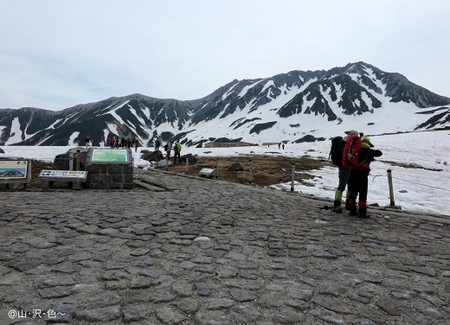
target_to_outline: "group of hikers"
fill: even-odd
[[[173,150],[174,151],[173,164],[176,165],[177,163],[177,158],[179,163],[181,166],[181,145],[178,139],[176,142],[172,141],[169,141],[165,144],[164,149],[166,152],[166,159],[169,160],[170,160],[171,151]]]
[[[181,163],[181,145],[178,139],[175,143],[174,141],[170,140],[165,144],[163,148],[166,153],[166,160],[170,160],[171,153],[172,149],[174,151],[173,164],[176,165],[177,163],[177,158],[180,165]],[[155,141],[154,143],[155,147],[155,151],[159,151],[162,143],[162,141],[160,137],[158,137]]]
[[[354,215],[364,219],[370,217],[367,211],[368,177],[370,170],[370,163],[383,154],[380,150],[372,149],[374,146],[368,137],[361,133],[359,133],[355,130],[345,131],[346,136],[343,138],[339,136],[332,139],[330,155],[332,162],[338,166],[338,171],[339,182],[335,193],[333,210],[338,213],[342,213],[342,197],[346,187],[347,189],[345,204],[345,209],[349,211],[350,215]]]
[[[136,152],[138,147],[140,146],[138,139],[134,138],[127,138],[123,137],[120,139],[119,137],[109,136],[108,143],[111,149],[130,148],[134,147]],[[176,165],[178,160],[179,164],[181,164],[181,145],[178,139],[176,142],[172,141],[169,141],[164,145],[164,149],[166,153],[166,157],[169,161],[171,154],[172,149],[174,152],[173,160],[173,164]],[[155,147],[155,151],[159,151],[162,143],[161,137],[157,137],[154,143]],[[87,150],[91,145],[91,140],[89,134],[85,139],[85,145]]]
[[[127,138],[123,137],[119,139],[119,137],[115,137],[111,136],[108,141],[111,148],[112,149],[116,148],[116,149],[120,148],[124,149],[125,148],[130,148],[134,147],[136,152],[139,146],[139,142],[138,139],[134,138]]]

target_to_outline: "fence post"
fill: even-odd
[[[168,170],[168,163],[169,159],[168,158],[168,154],[166,154],[166,163],[165,170]]]
[[[394,194],[393,189],[392,176],[391,169],[388,169],[387,172],[388,177],[389,191],[390,202],[390,206],[395,206]]]
[[[216,163],[216,173],[215,178],[217,179],[219,176],[219,158],[217,158]]]
[[[292,164],[291,179],[291,192],[295,191],[294,190],[294,186],[295,172],[295,164]]]
[[[252,171],[252,161],[253,160],[249,159],[249,182],[251,185],[253,180]]]

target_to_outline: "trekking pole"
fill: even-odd
[[[252,161],[253,160],[249,159],[249,182],[251,185],[253,180],[252,171]]]
[[[295,172],[295,164],[292,164],[291,179],[291,192],[295,191],[294,190],[294,186]]]
[[[387,172],[388,177],[389,191],[390,202],[390,206],[395,206],[395,203],[393,189],[392,174],[390,169],[388,169]]]

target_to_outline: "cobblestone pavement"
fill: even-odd
[[[72,190],[23,192],[1,192],[0,210],[0,324],[233,324],[450,324],[450,220],[445,218],[371,209],[372,218],[365,220],[321,209],[327,202],[307,196],[218,181],[178,176],[162,172],[136,171],[135,176],[142,186],[129,191]]]

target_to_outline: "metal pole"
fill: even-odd
[[[81,161],[80,150],[77,150],[76,168],[77,171],[79,171],[81,166],[80,165]]]
[[[251,185],[253,180],[252,171],[252,161],[253,160],[249,159],[249,182]]]
[[[389,191],[390,202],[390,206],[395,206],[394,194],[393,189],[392,174],[390,169],[388,169],[387,172],[388,177]]]
[[[295,191],[294,190],[294,186],[295,172],[295,164],[292,164],[291,179],[291,192]]]
[[[188,174],[188,170],[189,164],[188,156],[187,155],[185,156],[186,160],[186,172],[184,173]]]

